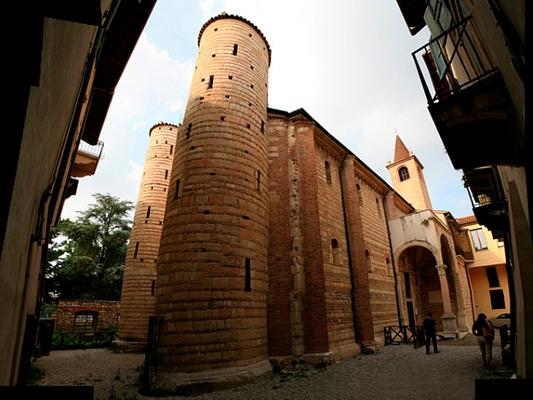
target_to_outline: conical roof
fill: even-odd
[[[396,135],[395,149],[394,154],[394,163],[407,159],[410,155],[409,151],[399,136],[400,135]]]

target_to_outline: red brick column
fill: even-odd
[[[300,208],[304,250],[305,289],[304,302],[304,337],[305,353],[318,353],[330,351],[327,327],[327,320],[325,294],[325,282],[319,214],[318,195],[318,182],[316,164],[316,151],[313,131],[315,126],[305,120],[299,123],[295,122],[295,127],[297,138],[298,155],[300,167],[300,196],[302,204]]]
[[[360,201],[356,185],[355,175],[354,156],[348,155],[341,168],[343,187],[343,194],[347,223],[348,239],[350,243],[350,252],[352,264],[353,292],[353,300],[355,305],[356,337],[359,342],[365,346],[372,346],[374,341],[373,325],[373,321],[370,297],[369,278],[365,258],[365,245],[362,225]]]
[[[289,204],[288,140],[287,136],[288,122],[286,118],[275,118],[269,116],[268,130],[269,148],[269,183],[270,203],[269,226],[269,251],[268,255],[269,275],[269,287],[267,307],[269,356],[274,357],[291,355],[291,347],[290,304],[289,299],[292,284],[292,277],[290,269],[291,261],[290,257],[291,237],[289,222]]]

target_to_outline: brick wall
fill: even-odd
[[[52,313],[51,318],[55,319],[55,331],[70,331],[74,330],[74,322],[76,313],[91,312],[97,313],[97,330],[105,330],[111,327],[116,328],[119,320],[120,304],[118,301],[109,301],[59,300],[57,309]]]
[[[365,252],[365,262],[369,275],[369,286],[374,334],[375,340],[382,344],[384,326],[396,325],[398,320],[397,313],[394,276],[392,268],[392,257],[387,228],[387,224],[383,201],[383,197],[387,190],[378,179],[368,174],[362,165],[357,165],[356,176],[362,197],[361,206],[361,220],[363,229]]]
[[[355,344],[352,299],[352,285],[348,259],[341,185],[339,170],[340,163],[344,155],[342,150],[316,130],[316,166],[318,186],[318,196],[324,270],[327,319],[330,350],[337,352],[343,347]]]

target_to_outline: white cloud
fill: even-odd
[[[181,120],[194,66],[191,62],[174,60],[166,50],[156,47],[144,33],[140,38],[129,62],[117,87],[100,138],[104,143],[103,156],[94,176],[81,178],[78,187],[78,193],[65,202],[62,216],[73,218],[77,211],[86,209],[88,204],[93,202],[92,194],[98,192],[111,194],[125,200],[136,201],[148,139],[148,131],[151,126],[161,120],[177,124]]]

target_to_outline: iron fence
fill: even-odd
[[[406,344],[413,343],[415,348],[423,346],[425,343],[425,339],[423,327],[419,326],[385,326],[384,331],[385,345],[398,344]]]
[[[52,343],[51,347],[53,350],[64,349],[89,348],[104,347],[110,346],[117,337],[117,331],[82,331],[78,332],[54,332],[52,336]]]

